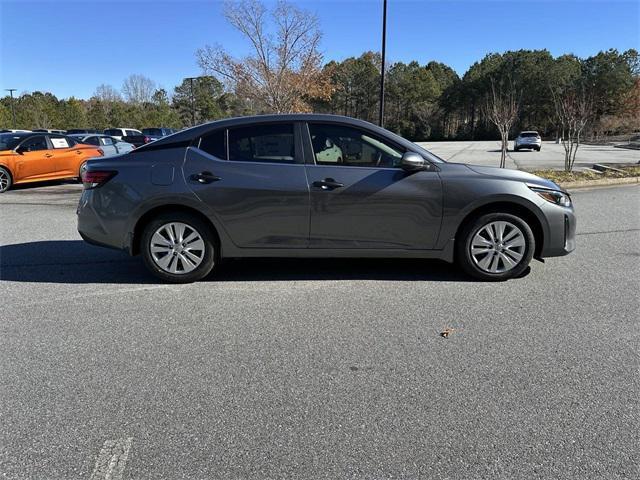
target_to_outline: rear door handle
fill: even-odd
[[[213,183],[213,182],[221,180],[221,178],[207,171],[205,171],[197,174],[191,175],[191,179],[198,182],[202,184],[206,184]]]
[[[338,182],[331,178],[327,178],[320,181],[314,181],[312,184],[313,187],[320,188],[323,190],[331,190],[344,187],[343,183]]]

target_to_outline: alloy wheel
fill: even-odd
[[[480,228],[473,237],[469,248],[474,263],[483,271],[494,274],[504,273],[511,270],[517,266],[525,254],[526,244],[525,236],[519,227],[512,223],[505,221],[493,221]]]
[[[197,268],[203,261],[205,254],[205,243],[201,235],[196,229],[189,225],[181,222],[171,222],[160,226],[152,236],[149,247],[152,259],[161,270],[173,274],[186,274],[191,272]]]
[[[8,187],[9,186],[10,180],[9,176],[4,170],[0,169],[0,192],[1,192],[5,191]]]

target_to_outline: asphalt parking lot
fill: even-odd
[[[192,285],[157,285],[138,259],[83,243],[76,232],[74,214],[80,188],[71,183],[13,190],[0,196],[0,450],[0,473],[5,479],[108,479],[144,479],[213,478],[494,479],[573,478],[608,479],[638,478],[640,460],[639,293],[640,287],[640,187],[633,186],[575,191],[573,196],[579,220],[576,253],[533,265],[527,276],[500,284],[474,283],[448,264],[428,261],[263,260],[229,261],[215,278]],[[439,336],[447,327],[453,329],[448,338]]]
[[[455,162],[492,166],[499,166],[500,160],[500,141],[444,141],[442,142],[417,142],[422,146],[445,159]],[[516,169],[526,170],[549,169],[564,169],[564,146],[551,141],[543,141],[541,151],[537,152],[532,150],[508,151],[506,167]],[[586,167],[592,167],[593,163],[637,164],[640,160],[640,151],[615,147],[611,145],[592,145],[584,144],[579,147],[576,158],[575,168],[579,170]],[[513,140],[509,144],[509,148],[513,149]]]

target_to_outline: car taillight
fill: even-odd
[[[104,151],[100,148],[97,149],[97,150],[101,156],[104,156]]]
[[[145,136],[144,138],[144,142],[147,143],[148,143],[152,140],[149,137]]]
[[[84,189],[91,189],[99,187],[103,185],[118,173],[115,171],[94,171],[84,170],[81,175],[81,179],[83,184]]]

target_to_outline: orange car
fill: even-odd
[[[100,148],[79,143],[74,139],[63,135],[30,132],[26,133],[0,133],[0,193],[6,191],[14,184],[79,177],[82,164],[91,158],[102,156],[103,152]]]

